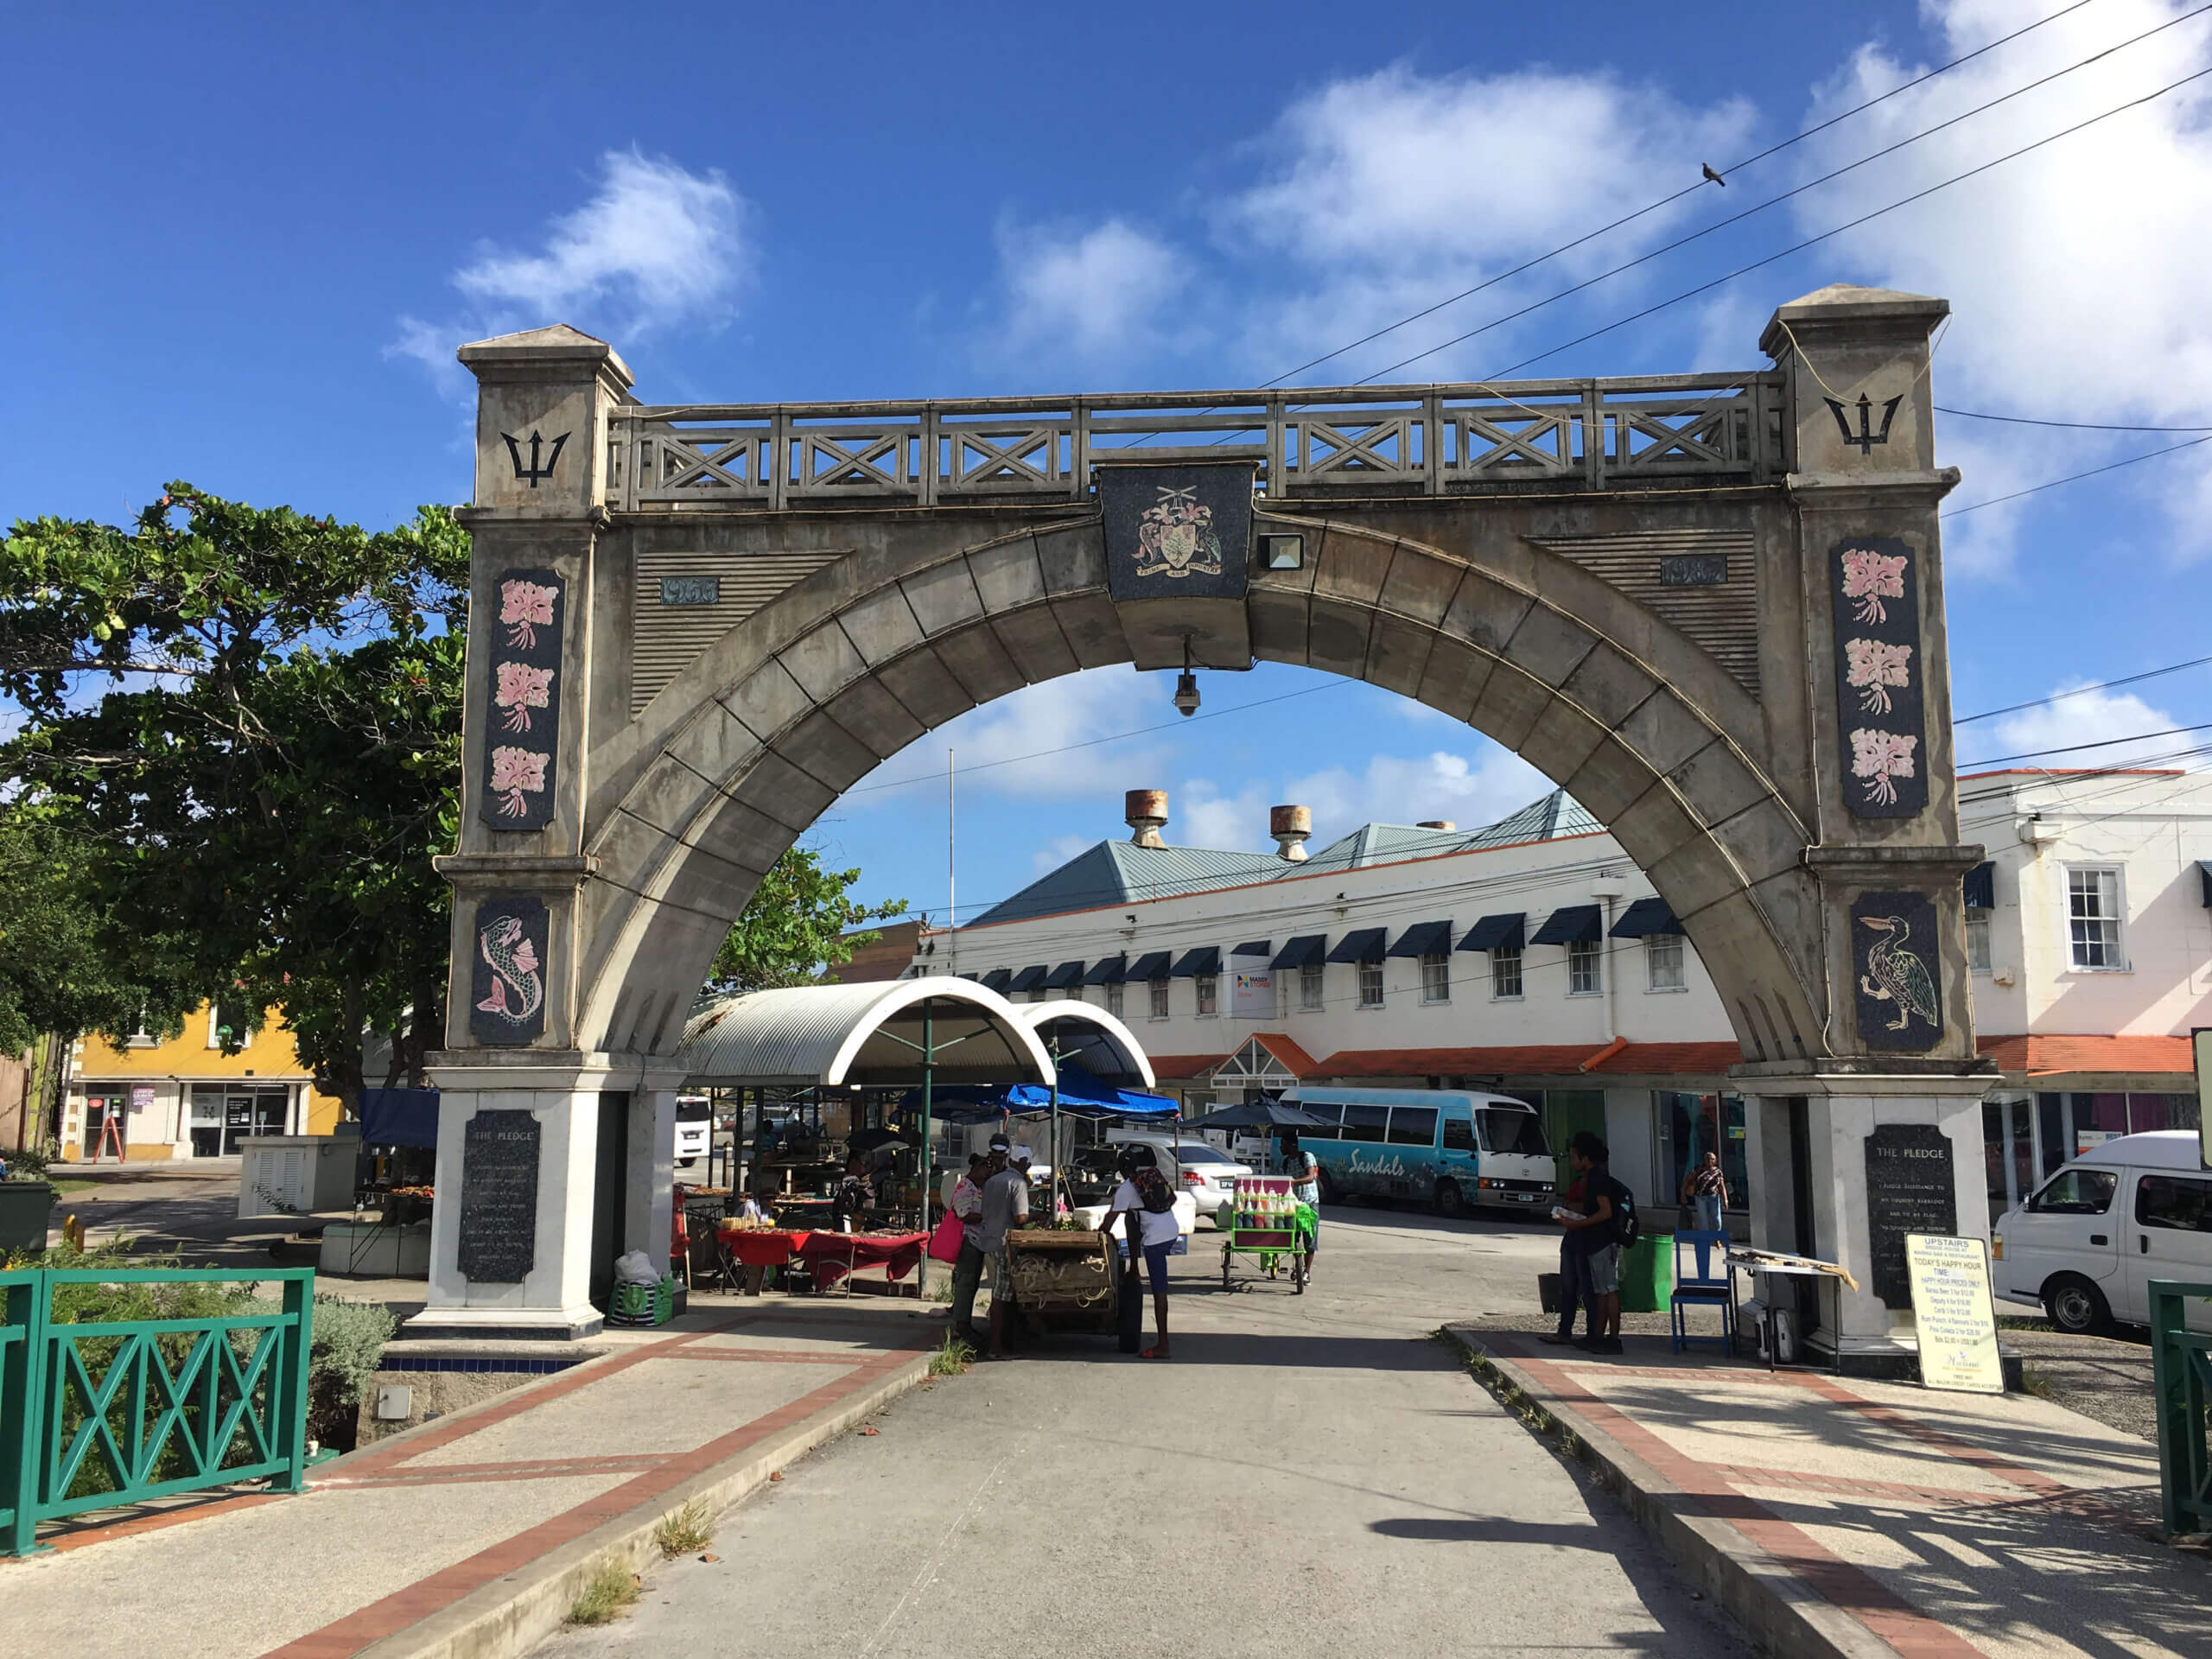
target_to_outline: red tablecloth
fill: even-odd
[[[798,1245],[798,1253],[811,1269],[817,1287],[826,1288],[838,1281],[849,1269],[883,1266],[890,1281],[901,1280],[917,1266],[929,1236],[924,1233],[851,1234],[816,1231],[807,1235]]]
[[[734,1260],[744,1266],[781,1267],[797,1252],[808,1235],[799,1231],[722,1229],[720,1238]]]

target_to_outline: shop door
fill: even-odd
[[[88,1161],[104,1156],[122,1159],[127,1142],[128,1116],[128,1090],[122,1089],[87,1095],[83,1155]]]
[[[630,1095],[626,1091],[602,1091],[599,1103],[588,1282],[589,1299],[604,1312],[611,1295],[614,1261],[624,1251],[626,1230]]]

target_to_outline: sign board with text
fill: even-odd
[[[1921,1379],[1925,1388],[1951,1391],[2002,1394],[2005,1389],[1999,1350],[1986,1243],[1979,1238],[1913,1234],[1904,1241],[1917,1337]]]

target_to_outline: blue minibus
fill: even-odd
[[[1325,1121],[1325,1127],[1300,1129],[1300,1143],[1317,1156],[1321,1200],[1325,1204],[1348,1195],[1428,1203],[1449,1217],[1480,1205],[1547,1215],[1552,1206],[1556,1166],[1538,1113],[1525,1103],[1506,1096],[1475,1091],[1301,1087],[1283,1096],[1284,1101]]]

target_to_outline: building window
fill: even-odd
[[[1420,957],[1422,1001],[1426,1004],[1449,1002],[1450,995],[1449,958],[1443,954],[1429,954]]]
[[[235,1008],[226,1007],[219,1001],[209,1004],[207,1047],[212,1050],[223,1048],[226,1037],[235,1051],[242,1051],[250,1045],[251,1034],[251,1026]]]
[[[2123,969],[2126,966],[2122,948],[2120,871],[2112,868],[2070,868],[2067,870],[2070,958],[2075,969],[2094,970]]]
[[[1217,979],[1214,975],[1199,975],[1193,977],[1197,1014],[1200,1017],[1209,1017],[1217,1014]]]
[[[1522,996],[1522,955],[1521,946],[1497,947],[1491,952],[1492,998],[1501,1000],[1517,1000]]]
[[[1986,910],[1970,909],[1965,912],[1967,955],[1970,971],[1975,974],[1985,975],[1992,973],[1991,941],[1990,937],[1991,912]]]
[[[1104,988],[1105,996],[1105,1011],[1117,1019],[1122,1016],[1124,1007],[1124,985],[1117,982],[1107,984]]]
[[[1149,1017],[1155,1020],[1164,1020],[1169,1016],[1168,998],[1169,981],[1163,977],[1148,981],[1149,1003]]]
[[[1685,988],[1684,965],[1684,938],[1679,934],[1654,934],[1646,936],[1647,989],[1653,992],[1678,991]]]
[[[1299,969],[1300,1007],[1302,1010],[1317,1011],[1324,1008],[1324,964],[1315,962],[1304,964]]]
[[[1598,995],[1602,989],[1599,944],[1595,941],[1576,941],[1567,945],[1569,977],[1568,995]]]
[[[1363,962],[1357,964],[1358,987],[1358,1006],[1363,1008],[1376,1008],[1383,1006],[1383,964],[1379,962]]]

